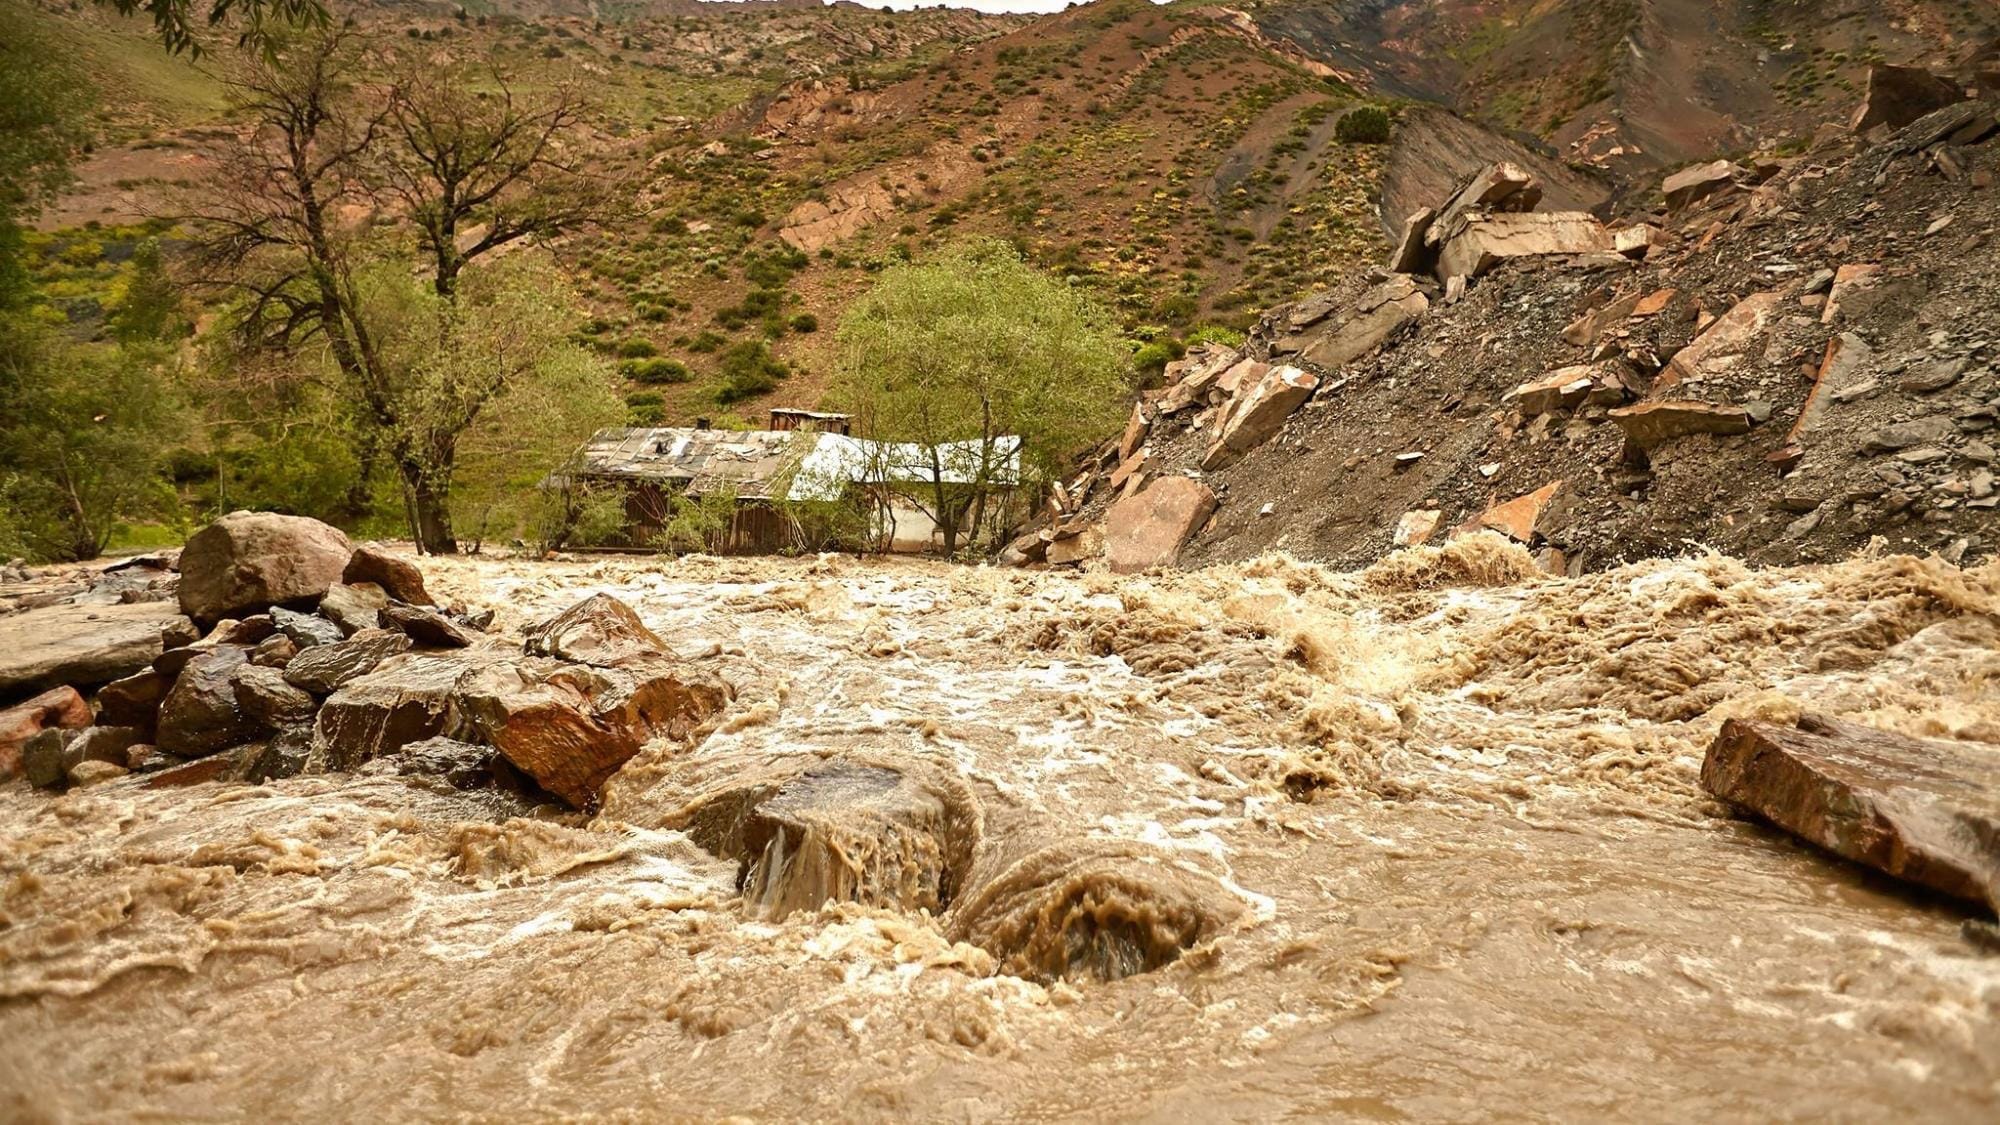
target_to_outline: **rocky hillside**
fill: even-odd
[[[1634,175],[1692,160],[1789,140],[1796,146],[1860,95],[1869,65],[1880,62],[1947,68],[1963,63],[2000,33],[2000,9],[1963,0],[1445,0],[1261,0],[1246,7],[1261,29],[1352,75],[1369,76],[1382,93],[1445,104],[1502,128],[1530,133],[1556,147],[1567,160]]]
[[[1537,210],[1532,175],[1503,165],[1439,194],[1386,269],[1270,313],[1244,350],[1204,349],[1168,369],[1168,385],[1146,395],[1122,441],[1109,444],[1065,497],[1064,515],[1013,552],[1066,563],[1108,554],[1115,568],[1242,559],[1276,548],[1349,566],[1459,531],[1493,530],[1535,549],[1546,569],[1572,573],[1702,546],[1761,561],[1831,560],[1865,548],[1976,559],[2000,546],[1994,429],[2000,401],[2000,325],[1990,254],[2000,223],[2000,125],[1993,100],[1948,106],[1891,133],[1915,108],[1859,137],[1833,133],[1806,154],[1703,165],[1667,179],[1654,211],[1608,228],[1587,214]]]
[[[1207,325],[1247,330],[1269,309],[1341,281],[1380,259],[1403,217],[1447,184],[1491,161],[1515,162],[1538,177],[1548,208],[1599,209],[1656,181],[1660,170],[1725,151],[1802,152],[1821,123],[1846,114],[1874,60],[1975,64],[1976,45],[2000,34],[1988,11],[1926,0],[1843,0],[1835,5],[1667,0],[1549,3],[1272,2],[1243,8],[1105,0],[1041,18],[990,16],[955,8],[893,13],[844,4],[655,2],[607,9],[555,0],[512,0],[472,11],[444,3],[350,3],[342,16],[407,49],[488,57],[524,89],[566,79],[588,84],[612,171],[641,183],[636,214],[555,247],[595,313],[584,335],[622,368],[635,421],[759,418],[768,406],[823,406],[832,357],[824,332],[885,265],[972,233],[1002,237],[1110,303],[1135,343],[1172,343]],[[45,278],[83,334],[95,332],[132,246],[147,234],[174,234],[160,213],[237,128],[215,70],[164,57],[137,22],[51,5],[38,10],[103,83],[101,143],[81,167],[78,188],[42,218]],[[1395,113],[1389,144],[1342,143],[1341,117],[1371,102]]]

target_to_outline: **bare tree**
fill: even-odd
[[[583,102],[572,86],[531,101],[517,98],[504,84],[434,60],[390,59],[387,88],[358,82],[366,44],[337,29],[305,40],[272,58],[248,58],[230,86],[255,130],[224,153],[191,218],[205,233],[197,259],[204,279],[241,297],[241,338],[257,350],[287,354],[312,342],[322,344],[362,430],[364,448],[380,450],[400,475],[413,536],[425,552],[455,551],[449,501],[459,437],[522,370],[508,367],[476,373],[383,343],[398,309],[366,292],[371,265],[406,255],[411,230],[426,284],[441,302],[435,310],[437,353],[452,351],[463,275],[469,265],[505,246],[558,234],[598,218],[616,187],[582,173],[590,144],[582,127]],[[439,383],[443,371],[460,373],[447,386]]]

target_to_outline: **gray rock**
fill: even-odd
[[[237,706],[245,716],[268,730],[310,722],[317,709],[317,702],[311,694],[287,682],[280,670],[249,664],[237,671],[234,689]]]
[[[477,788],[492,783],[498,750],[490,746],[478,745],[444,737],[435,737],[407,744],[369,763],[362,772],[439,779],[459,789]]]
[[[235,675],[247,665],[247,650],[239,646],[218,646],[188,662],[161,706],[156,744],[166,752],[184,758],[202,757],[250,741],[266,731],[262,723],[244,714],[236,700]]]
[[[160,705],[172,683],[171,678],[156,670],[149,669],[128,677],[114,681],[100,690],[96,698],[97,720],[104,724],[137,727],[149,733],[154,727]]]
[[[362,630],[380,628],[379,612],[389,604],[390,599],[382,587],[373,583],[337,584],[329,588],[320,601],[319,611],[322,616],[336,623],[344,633],[351,635]]]
[[[442,614],[428,608],[392,603],[381,611],[381,618],[385,626],[399,630],[420,646],[432,648],[462,648],[470,645],[472,638],[458,625]]]
[[[108,762],[123,767],[129,764],[131,748],[146,741],[144,734],[138,728],[119,726],[93,726],[81,732],[71,745],[79,760]]]
[[[238,751],[231,772],[234,777],[245,782],[258,783],[298,776],[305,771],[309,759],[312,729],[308,724],[280,729],[271,739],[246,745]]]
[[[1967,366],[1967,360],[1960,358],[1952,360],[1929,363],[1903,376],[1898,382],[1899,389],[1911,394],[1930,394],[1947,388],[1958,382]]]
[[[275,608],[271,612],[272,620],[281,633],[292,640],[301,650],[320,645],[337,643],[344,638],[345,632],[337,623],[324,617]]]
[[[73,749],[80,732],[63,728],[49,728],[33,736],[22,748],[22,763],[24,774],[33,786],[45,788],[53,787],[64,782],[71,767],[82,760],[81,752]]]
[[[385,659],[408,651],[412,647],[410,639],[402,633],[383,629],[367,629],[338,644],[318,646],[301,652],[285,667],[284,678],[292,685],[317,694],[330,694],[349,682],[373,671]]]
[[[1864,441],[1864,451],[1873,454],[1895,452],[1913,447],[1943,442],[1956,432],[1950,420],[1941,416],[1932,416],[1905,422],[1891,424],[1875,431]]]

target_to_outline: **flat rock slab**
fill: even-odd
[[[1866,726],[1808,715],[1795,727],[1742,720],[1727,721],[1705,757],[1700,780],[1710,793],[1836,854],[1942,893],[2000,909],[2000,746],[1910,738]]]
[[[63,685],[85,686],[105,683],[141,672],[163,651],[162,632],[169,625],[186,622],[176,607],[170,602],[144,602],[118,605],[60,605],[0,617],[0,702]]]

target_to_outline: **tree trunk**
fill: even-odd
[[[415,460],[403,459],[398,464],[406,486],[406,501],[419,548],[422,553],[439,555],[457,553],[457,545],[452,530],[449,504],[450,456],[447,451],[440,465],[427,466]]]

